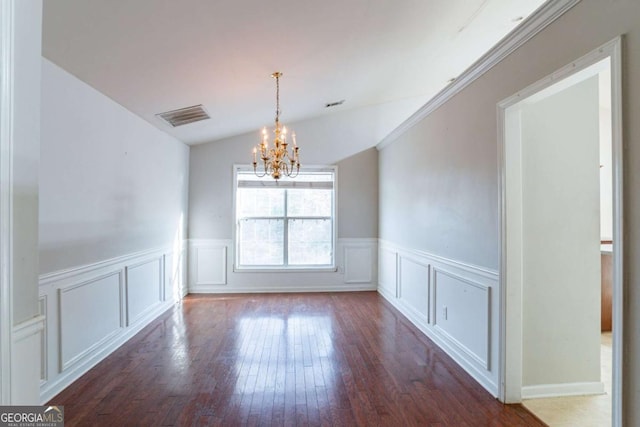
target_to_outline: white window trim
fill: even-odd
[[[233,257],[233,271],[236,273],[252,273],[269,272],[292,273],[301,272],[305,273],[324,272],[335,272],[338,270],[337,255],[337,240],[338,220],[337,216],[338,208],[338,166],[334,165],[313,165],[301,167],[301,172],[332,172],[334,175],[332,216],[333,220],[332,253],[332,264],[327,266],[276,266],[272,267],[266,266],[244,266],[240,267],[238,258],[237,223],[236,195],[238,186],[238,172],[253,172],[253,166],[248,164],[233,164],[233,182],[232,201],[233,219],[232,223]]]

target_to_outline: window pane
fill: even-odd
[[[289,265],[332,265],[332,222],[330,219],[322,220],[311,220],[289,219],[288,249],[289,261]]]
[[[319,216],[330,217],[332,214],[332,190],[328,189],[288,189],[287,212],[288,216]]]
[[[252,217],[261,217],[284,216],[284,196],[285,194],[283,189],[262,189],[240,188],[237,191],[237,210],[239,218]]]
[[[247,219],[239,221],[239,229],[238,233],[240,242],[239,261],[240,265],[268,265],[284,265],[284,221],[281,219]]]
[[[333,173],[323,172],[319,173],[300,173],[293,181],[297,180],[299,181],[322,182],[329,182],[333,181],[334,177]]]

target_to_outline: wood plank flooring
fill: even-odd
[[[544,426],[541,422],[520,405],[501,405],[376,292],[340,293],[233,295],[189,295],[48,403],[65,406],[66,425],[144,426],[189,425],[252,426]]]

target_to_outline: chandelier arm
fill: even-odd
[[[262,178],[266,176],[267,175],[267,171],[266,170],[261,174],[260,175],[257,171],[257,169],[258,168],[254,167],[254,173],[257,177]]]
[[[296,168],[296,171],[294,175],[293,172],[293,166],[291,169],[291,174],[287,176],[291,177],[289,178],[294,178],[298,176],[299,172],[300,165],[298,164]]]
[[[263,166],[263,173],[259,174],[257,170],[257,163],[254,162],[254,173],[257,177],[262,178],[270,174],[269,170],[270,170],[269,164],[268,162],[269,158],[265,156],[266,157],[262,157],[263,163],[262,168]]]

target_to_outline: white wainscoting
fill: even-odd
[[[430,265],[425,260],[407,255],[398,258],[398,293],[397,297],[400,304],[402,304],[405,310],[411,311],[413,317],[417,318],[423,323],[429,322],[429,275]]]
[[[231,242],[227,240],[191,240],[189,247],[189,257],[190,261],[189,265],[190,289],[195,288],[205,288],[210,286],[227,285],[227,278],[228,248]]]
[[[47,375],[48,364],[47,363],[47,351],[48,347],[47,334],[48,334],[46,321],[47,317],[47,300],[46,295],[39,296],[39,314],[42,320],[42,329],[40,335],[41,339],[40,348],[41,353],[40,364],[40,380],[39,384],[42,387],[46,381]]]
[[[59,314],[60,371],[64,371],[73,366],[117,335],[124,326],[122,306],[123,282],[122,273],[117,271],[78,283],[58,288]]]
[[[338,239],[336,251],[336,270],[296,271],[235,271],[234,266],[234,245],[231,239],[193,239],[189,241],[189,293],[224,293],[277,292],[352,291],[376,290],[378,273],[377,260],[377,238],[346,239]]]
[[[187,251],[183,249],[175,253],[165,253],[163,262],[164,268],[164,284],[163,301],[178,301],[188,293],[186,275],[187,269]]]
[[[37,338],[38,350],[43,362],[40,372],[35,372],[40,378],[40,402],[46,402],[137,333],[145,326],[182,298],[186,288],[185,248],[183,243],[181,248],[148,250],[112,259],[47,274],[40,276],[40,310],[43,321],[42,332]]]
[[[375,250],[369,242],[359,243],[361,242],[354,242],[347,244],[343,241],[342,247],[344,252],[343,256],[344,264],[344,283],[372,283],[373,275],[373,259],[375,256]]]
[[[164,268],[162,264],[164,255],[160,257],[148,260],[129,266],[125,267],[126,276],[127,316],[127,326],[135,324],[148,313],[162,303],[164,295],[164,282],[162,278]]]
[[[490,287],[482,283],[466,279],[455,274],[439,268],[433,268],[434,303],[433,320],[434,328],[441,334],[446,337],[483,369],[489,369],[489,343],[491,338],[489,329],[490,309]]]
[[[401,247],[390,242],[381,240],[379,244],[379,283],[378,292],[390,302],[424,333],[437,344],[494,396],[498,396],[498,360],[499,354],[498,339],[499,333],[498,272],[416,250]]]
[[[398,256],[396,252],[385,247],[380,247],[378,256],[379,262],[379,285],[378,289],[380,293],[384,294],[390,298],[398,298]]]
[[[11,360],[11,393],[12,405],[33,405],[38,401],[39,397],[38,383],[42,373],[33,368],[41,365],[43,336],[45,328],[45,318],[42,314],[27,321],[21,323],[13,327],[12,333]]]

